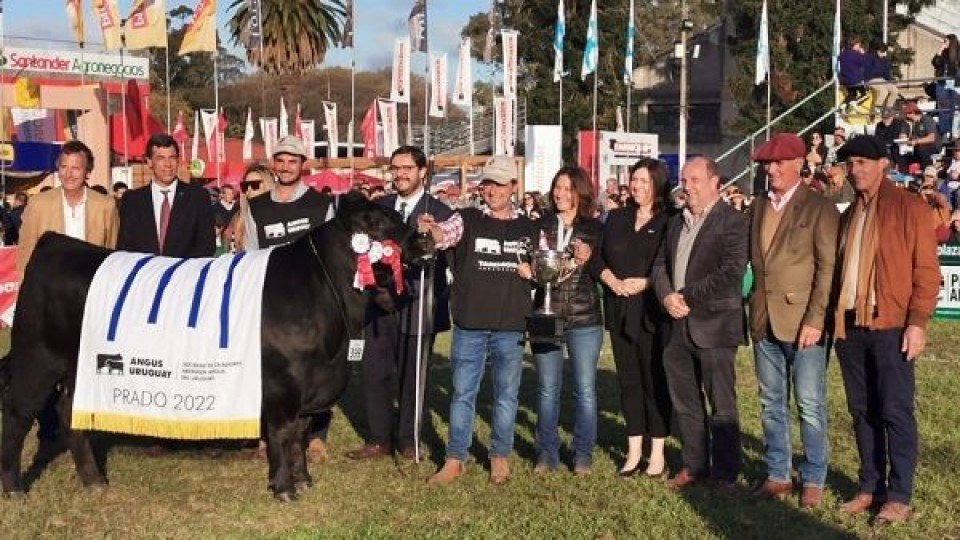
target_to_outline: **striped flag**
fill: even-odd
[[[630,85],[633,77],[635,29],[634,15],[635,11],[634,0],[630,0],[628,19],[628,24],[626,34],[626,41],[625,64],[623,76],[623,80],[624,84]]]
[[[553,45],[555,53],[555,60],[553,76],[555,82],[559,82],[563,76],[563,72],[564,52],[563,54],[565,31],[565,19],[564,0],[559,0],[558,4],[557,17],[555,28]]]
[[[596,71],[598,62],[599,42],[597,19],[597,9],[596,0],[592,0],[591,5],[590,17],[588,23],[586,43],[584,49],[581,73],[581,79],[585,80],[588,75]]]
[[[767,0],[764,0],[762,11],[758,38],[755,74],[755,84],[760,85],[768,78],[770,69],[769,33],[768,26],[768,17]]]
[[[195,52],[216,52],[217,48],[216,39],[216,0],[199,0],[194,13],[193,18],[185,33],[178,52],[180,56]]]

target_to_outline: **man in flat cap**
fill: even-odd
[[[812,509],[820,504],[827,471],[826,351],[824,326],[833,276],[839,216],[835,205],[801,181],[800,172],[804,162],[805,144],[799,136],[784,133],[775,136],[757,149],[753,156],[765,172],[769,190],[753,204],[750,257],[755,279],[750,301],[750,326],[760,393],[761,417],[766,444],[764,457],[768,476],[755,493],[762,498],[781,499],[793,493],[789,389],[792,388],[799,412],[803,459],[798,467],[801,489],[800,506]]]
[[[922,199],[908,191],[897,188],[885,175],[890,163],[885,144],[874,136],[862,135],[853,139],[839,150],[838,157],[846,161],[858,199],[844,212],[841,221],[841,246],[836,265],[838,269],[834,335],[850,413],[853,420],[860,463],[857,495],[840,508],[846,514],[861,514],[880,502],[884,503],[874,520],[875,525],[907,520],[913,514],[910,507],[918,449],[918,434],[915,413],[915,383],[914,362],[926,345],[926,324],[934,312],[941,279],[931,214]]]

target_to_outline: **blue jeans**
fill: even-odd
[[[566,329],[564,336],[569,354],[573,378],[573,395],[575,403],[575,419],[572,445],[575,465],[590,466],[597,435],[596,371],[603,338],[603,328],[599,325]],[[554,469],[559,465],[559,442],[558,425],[563,376],[563,359],[561,347],[553,344],[535,344],[533,348],[538,377],[538,412],[536,426],[537,463],[545,463]]]
[[[521,380],[523,347],[521,341],[523,336],[522,332],[506,331],[467,330],[454,325],[451,350],[453,392],[450,408],[449,439],[446,451],[446,458],[465,461],[472,441],[476,399],[483,375],[488,354],[492,364],[493,403],[490,457],[508,457],[513,447],[514,427],[518,404],[518,393]]]
[[[957,93],[956,88],[949,87],[941,82],[937,84],[936,97],[936,106],[938,110],[938,130],[941,135],[945,135],[952,132],[954,119],[956,112],[955,107],[960,104]]]
[[[816,345],[800,350],[796,349],[795,344],[782,342],[771,336],[754,344],[756,371],[760,389],[761,417],[766,443],[764,458],[768,468],[768,479],[780,482],[790,482],[792,454],[789,403],[789,390],[792,386],[800,418],[800,432],[805,458],[798,468],[803,486],[823,487],[826,478],[828,457],[826,401],[826,352],[824,346]]]

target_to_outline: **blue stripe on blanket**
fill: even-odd
[[[234,273],[237,266],[247,252],[241,252],[236,254],[231,262],[226,280],[223,287],[223,293],[221,302],[220,317],[220,348],[224,349],[228,348],[229,340],[229,313],[231,292],[233,283]]]
[[[107,341],[111,342],[115,341],[119,319],[125,302],[131,288],[134,280],[141,269],[151,260],[156,257],[154,255],[149,255],[138,260],[128,275],[124,283],[113,308],[108,330]]]
[[[195,288],[188,320],[188,326],[191,328],[196,328],[199,315],[200,303],[210,267],[215,259],[210,259],[202,268],[199,275]]]
[[[180,266],[187,262],[187,259],[182,259],[165,270],[159,281],[148,318],[148,324],[156,324],[160,306],[164,293],[168,286],[171,280],[173,275]]]

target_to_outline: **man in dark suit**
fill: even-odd
[[[673,320],[664,352],[664,362],[670,394],[678,419],[683,448],[683,469],[667,484],[673,489],[679,489],[711,477],[723,485],[733,485],[741,467],[740,433],[735,388],[735,359],[738,346],[745,342],[742,284],[748,253],[749,226],[747,217],[722,202],[720,196],[720,180],[715,161],[705,157],[697,157],[687,161],[681,171],[681,184],[687,201],[683,212],[671,218],[663,245],[654,264],[652,277],[655,294]],[[709,403],[710,415],[706,417]]]
[[[208,257],[213,255],[215,250],[215,238],[214,217],[208,194],[203,188],[177,179],[180,163],[179,146],[169,134],[155,134],[149,139],[146,146],[146,162],[152,173],[152,181],[147,185],[137,189],[129,190],[119,202],[120,223],[117,241],[117,249],[122,250],[157,254],[174,257]]]
[[[351,459],[366,459],[390,456],[395,448],[406,458],[416,458],[415,436],[418,392],[416,363],[418,340],[424,351],[431,351],[434,333],[450,329],[447,299],[446,266],[444,256],[439,256],[433,271],[432,290],[424,290],[425,302],[423,328],[419,327],[421,276],[419,268],[409,271],[405,277],[407,294],[395,300],[397,311],[387,311],[371,303],[364,335],[366,340],[363,362],[363,384],[368,427],[368,435],[365,446],[347,453]],[[378,203],[399,213],[409,225],[416,226],[421,215],[429,214],[437,221],[446,221],[454,211],[429,194],[425,188],[428,172],[427,158],[421,148],[403,145],[392,153],[390,165],[396,194],[379,199]],[[395,378],[399,378],[399,414],[395,445],[393,427]],[[427,357],[421,359],[420,380],[421,389],[425,381]]]

